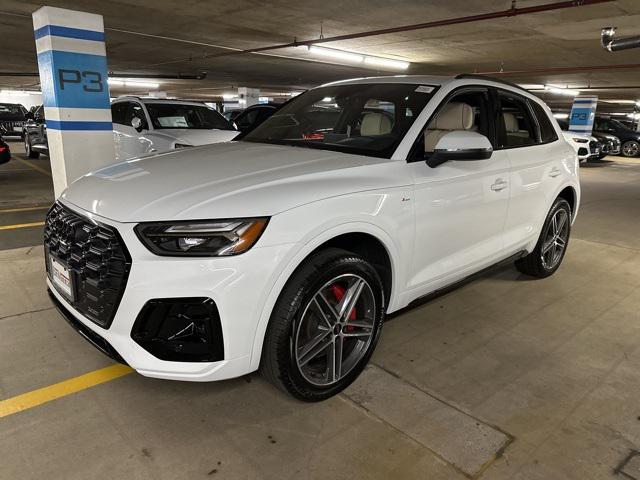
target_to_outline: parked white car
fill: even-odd
[[[519,271],[538,278],[552,275],[561,265],[580,200],[577,158],[544,102],[518,87],[472,74],[454,78],[423,76],[368,78],[332,83],[301,94],[240,141],[186,149],[121,163],[92,173],[74,182],[47,215],[45,231],[48,283],[53,300],[73,326],[105,352],[149,377],[206,382],[240,376],[259,369],[278,387],[305,401],[322,400],[342,390],[360,374],[378,342],[385,315],[506,259],[513,259]]]
[[[132,97],[120,97],[112,102],[111,106],[116,156],[116,160],[120,161],[151,154],[160,153],[174,149],[228,141],[236,137],[239,133],[228,120],[215,110],[202,103],[173,100]]]
[[[565,121],[560,120],[558,123],[567,142],[573,147],[577,154],[580,162],[596,159],[600,159],[602,145],[598,139],[588,134],[577,132],[569,131],[569,124]]]

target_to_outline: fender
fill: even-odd
[[[537,228],[537,234],[534,240],[527,245],[526,249],[529,253],[534,249],[543,227],[545,218],[554,202],[562,191],[568,187],[570,187],[573,191],[576,199],[574,208],[572,214],[572,219],[571,223],[573,224],[577,216],[577,213],[579,209],[581,194],[579,183],[573,182],[568,178],[557,188],[547,201],[544,217],[540,221]]]
[[[397,261],[398,255],[397,249],[390,235],[377,225],[371,223],[358,221],[342,223],[324,231],[305,243],[296,244],[298,248],[283,266],[271,288],[262,307],[258,323],[255,330],[250,363],[251,370],[257,370],[259,366],[264,339],[272,311],[286,283],[293,273],[312,252],[320,246],[330,240],[343,234],[354,233],[370,234],[380,241],[386,249],[390,259],[392,274],[392,285],[389,304],[386,311],[393,311],[397,302],[399,285],[398,280],[403,274]]]

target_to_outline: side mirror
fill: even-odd
[[[488,138],[481,134],[473,131],[461,130],[455,130],[445,134],[438,140],[432,153],[426,152],[426,164],[433,168],[448,161],[466,161],[485,160],[491,158],[493,150],[492,146]]]
[[[141,118],[137,117],[133,117],[131,121],[131,125],[136,131],[141,132],[144,128],[144,122]]]

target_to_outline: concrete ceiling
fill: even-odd
[[[398,72],[322,62],[303,47],[271,50],[262,54],[227,54],[233,51],[319,38],[321,32],[326,37],[505,10],[511,6],[511,0],[404,0],[288,1],[236,0],[232,2],[187,0],[144,0],[136,2],[92,0],[51,0],[46,4],[101,14],[105,20],[109,69],[118,73],[166,74],[208,72],[207,79],[199,81],[163,81],[161,89],[170,95],[211,100],[240,86],[259,87],[264,92],[278,93],[304,89],[333,80]],[[640,35],[640,0],[617,0],[612,2],[540,13],[332,42],[323,46],[410,61],[409,74],[453,74],[463,72],[494,72],[513,82],[532,84],[554,84],[576,88],[597,87],[603,88],[586,92],[599,95],[601,99],[620,100],[640,99],[640,49],[609,53],[599,45],[600,28],[617,25],[619,36]],[[0,0],[0,34],[1,71],[33,72],[37,70],[31,15],[42,3],[30,0]],[[38,86],[38,79],[31,77],[0,77],[0,87],[30,88]],[[569,106],[570,99],[547,94],[540,95],[552,105]],[[516,0],[519,8],[552,3],[558,0]],[[601,102],[601,107],[610,111],[629,111],[633,106]],[[606,70],[579,70],[596,66],[612,66]],[[145,93],[120,89],[111,93]],[[617,68],[613,66],[633,64],[635,68]],[[547,70],[562,68],[562,73]]]

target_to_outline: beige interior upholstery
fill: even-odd
[[[504,112],[503,115],[506,133],[508,137],[529,138],[530,136],[528,131],[524,130],[520,130],[518,121],[516,116],[512,113]]]
[[[474,130],[474,112],[472,107],[466,103],[454,102],[449,103],[438,113],[436,118],[432,121],[425,133],[425,152],[433,152],[437,143],[443,135],[451,131],[458,130]]]
[[[382,135],[390,133],[392,129],[392,123],[390,118],[382,113],[372,112],[364,114],[360,130],[360,134],[363,136],[371,136]]]

